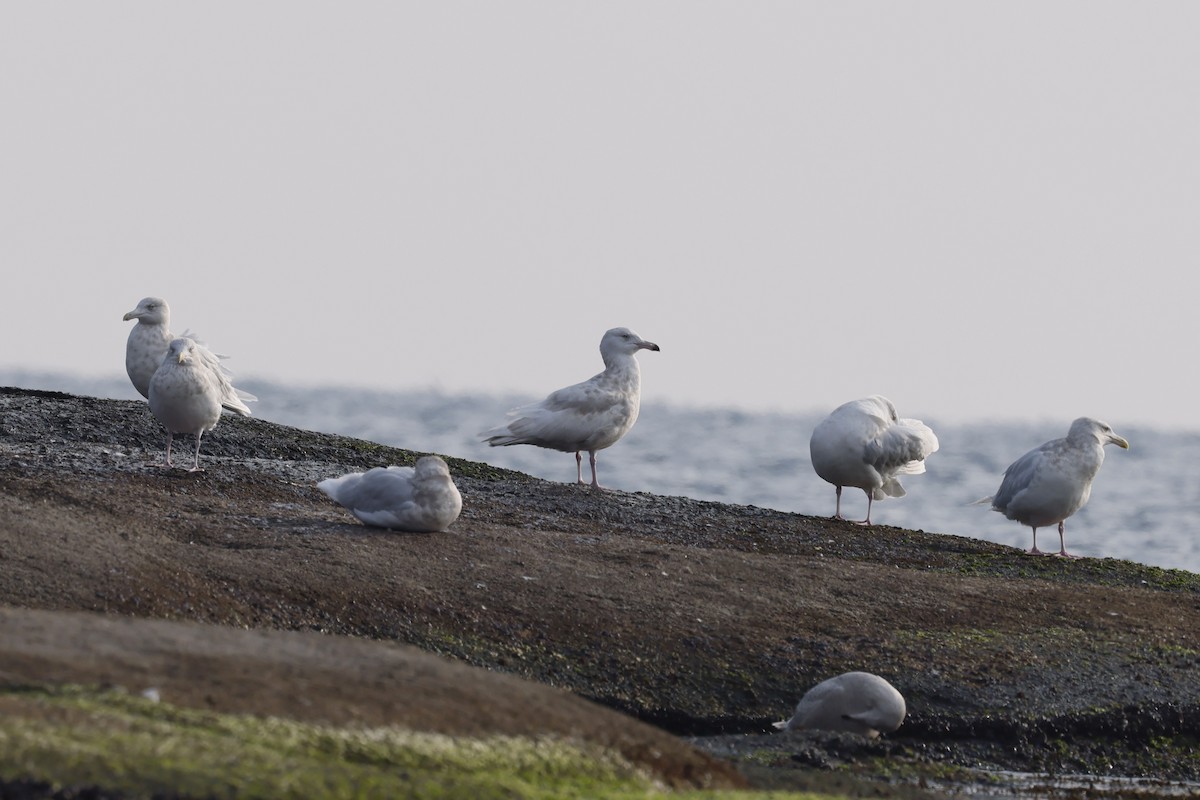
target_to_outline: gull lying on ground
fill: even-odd
[[[925,473],[924,459],[939,448],[938,440],[930,428],[918,420],[899,418],[892,402],[883,396],[875,395],[846,403],[836,409],[815,428],[810,440],[810,454],[813,467],[820,477],[836,487],[835,519],[844,519],[840,510],[842,487],[851,486],[863,489],[868,498],[867,517],[858,524],[871,525],[871,502],[889,497],[903,497],[906,493],[898,476]]]
[[[150,380],[148,398],[151,411],[167,430],[165,466],[173,466],[171,455],[173,435],[189,433],[195,435],[195,450],[192,471],[200,470],[198,459],[202,435],[216,426],[223,407],[245,416],[251,414],[219,366],[217,357],[201,344],[191,339],[181,337],[172,340],[161,365]]]
[[[123,318],[126,322],[134,318],[138,321],[131,330],[127,340],[126,353],[126,371],[136,390],[144,397],[148,398],[151,379],[162,363],[172,340],[176,338],[169,330],[170,310],[166,301],[156,297],[146,297],[141,300],[135,309],[125,314]],[[240,404],[258,399],[249,393],[234,389],[234,395]],[[220,359],[224,357],[213,353],[213,367],[222,372],[228,381],[229,375],[220,364]],[[189,338],[203,345],[197,337],[186,331],[181,338]],[[228,405],[230,411],[239,411],[235,405]]]
[[[349,510],[352,514],[367,525],[411,532],[427,532],[444,531],[458,518],[462,507],[461,496],[451,477],[447,464],[439,456],[424,456],[417,461],[415,467],[378,467],[363,473],[357,472],[319,482],[318,487],[332,499]]]
[[[807,692],[798,703],[793,716],[789,721],[774,723],[775,728],[840,731],[854,732],[871,738],[878,737],[881,732],[892,732],[899,728],[906,715],[906,704],[904,698],[888,681],[874,674],[854,671],[842,674],[821,682]]]
[[[480,434],[491,447],[524,444],[575,453],[577,464],[577,483],[583,484],[581,451],[588,451],[592,476],[591,485],[599,490],[596,466],[596,452],[613,445],[631,429],[638,417],[640,405],[640,365],[634,354],[641,349],[659,351],[660,347],[626,328],[609,329],[600,341],[600,352],[606,369],[585,382],[557,390],[540,402],[519,407],[509,412],[509,423]]]
[[[1073,558],[1065,549],[1065,520],[1079,510],[1088,502],[1093,481],[1104,460],[1104,446],[1111,443],[1128,450],[1130,442],[1115,433],[1109,425],[1096,419],[1081,417],[1073,422],[1066,437],[1049,441],[1023,455],[1006,470],[1000,487],[995,495],[976,502],[991,503],[994,510],[1033,529],[1033,546],[1027,553],[1038,555],[1054,555],[1037,549],[1036,532],[1038,528],[1057,524],[1060,538],[1059,556]]]

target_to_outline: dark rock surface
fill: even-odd
[[[227,417],[204,441],[201,474],[161,468],[163,434],[145,404],[5,388],[0,399],[0,606],[193,621],[261,630],[306,631],[408,644],[449,659],[557,687],[643,720],[737,762],[756,784],[802,786],[832,766],[893,782],[974,769],[1075,772],[1200,780],[1200,760],[1192,753],[1200,723],[1200,577],[1113,560],[1037,558],[985,541],[878,526],[870,528],[776,511],[551,483],[448,457],[464,499],[464,514],[446,534],[397,534],[363,527],[315,488],[316,480],[354,469],[413,462],[418,454],[250,419]],[[769,733],[771,722],[787,717],[803,691],[825,678],[855,668],[889,679],[907,699],[910,715],[899,731],[876,744],[842,736]]]

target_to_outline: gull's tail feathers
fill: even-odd
[[[504,446],[527,443],[525,439],[512,433],[507,427],[491,429],[480,433],[479,435],[482,440],[491,446]]]

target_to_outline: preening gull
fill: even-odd
[[[842,674],[821,682],[807,692],[799,702],[791,719],[785,723],[775,723],[776,727],[792,730],[804,729],[854,732],[872,738],[878,737],[881,732],[892,732],[899,728],[906,715],[906,704],[904,698],[888,681],[874,674],[856,671]]]
[[[836,488],[835,518],[844,519],[840,510],[842,487],[849,486],[863,489],[868,499],[867,516],[860,524],[870,525],[871,502],[889,497],[902,497],[907,493],[899,481],[899,475],[925,473],[924,459],[938,449],[939,443],[933,431],[919,420],[898,418],[894,404],[884,396],[875,395],[846,403],[836,409],[815,428],[810,440],[811,462],[817,474]]]
[[[373,468],[365,473],[357,472],[319,482],[317,486],[333,500],[346,508],[366,525],[410,532],[433,532],[446,530],[459,516],[462,506],[461,496],[453,481],[447,464],[439,456],[424,456],[416,462],[415,468],[394,466]]]
[[[1075,558],[1065,548],[1065,520],[1083,507],[1089,499],[1092,483],[1104,460],[1104,446],[1111,443],[1125,449],[1129,449],[1129,442],[1115,433],[1109,425],[1093,418],[1081,417],[1073,422],[1066,437],[1050,441],[1024,454],[1007,469],[999,489],[993,497],[983,499],[980,503],[991,502],[993,510],[1032,528],[1034,545],[1027,553],[1039,555],[1053,555],[1037,549],[1036,532],[1038,528],[1057,524],[1060,538],[1059,556]]]
[[[166,300],[156,297],[146,297],[141,300],[135,309],[125,314],[123,320],[137,319],[128,336],[126,350],[126,365],[127,373],[136,390],[144,397],[148,398],[151,378],[161,365],[172,340],[178,338],[169,331],[170,310]],[[255,396],[235,388],[234,393],[240,403],[258,400]],[[203,344],[195,335],[185,331],[182,338],[189,338]],[[214,354],[215,369],[223,370],[219,363],[221,356]],[[236,405],[225,406],[232,411],[238,411]]]
[[[198,457],[202,435],[216,426],[223,407],[245,416],[251,415],[250,409],[244,404],[219,366],[217,357],[204,346],[192,339],[181,337],[171,340],[161,365],[150,379],[148,397],[151,412],[168,429],[165,466],[173,466],[171,455],[173,435],[189,433],[195,436],[194,462],[191,471],[199,471]]]
[[[524,444],[575,453],[577,464],[577,483],[583,484],[581,451],[588,451],[593,487],[599,488],[596,467],[596,452],[613,445],[631,429],[638,417],[640,405],[640,365],[634,354],[641,349],[659,351],[660,347],[624,327],[609,329],[602,338],[599,349],[606,369],[584,382],[557,390],[540,402],[519,407],[509,412],[508,424],[481,433],[484,440],[493,447]]]

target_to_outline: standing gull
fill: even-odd
[[[872,738],[878,737],[881,732],[892,732],[899,728],[906,715],[906,704],[904,698],[888,681],[874,674],[863,672],[848,672],[823,681],[808,691],[799,702],[791,719],[785,723],[775,723],[776,728],[839,731],[853,732]]]
[[[318,487],[332,499],[349,510],[352,514],[367,525],[411,532],[428,532],[445,531],[459,516],[462,506],[461,496],[451,477],[447,464],[439,456],[424,456],[417,461],[415,467],[378,467],[363,473],[357,472],[319,482]]]
[[[883,396],[874,395],[846,403],[836,409],[815,428],[810,440],[811,462],[817,474],[836,488],[835,519],[844,519],[840,510],[842,487],[849,486],[863,489],[868,498],[867,517],[858,524],[870,525],[871,502],[888,497],[903,497],[906,493],[897,476],[925,472],[924,459],[939,448],[938,440],[930,428],[918,420],[899,418],[892,402]]]
[[[252,414],[220,368],[217,357],[201,344],[191,339],[182,337],[171,340],[161,365],[149,382],[148,400],[152,413],[167,429],[165,466],[173,466],[171,457],[172,441],[175,434],[189,433],[195,435],[195,450],[192,471],[200,470],[198,459],[202,434],[216,427],[223,407],[245,416]]]
[[[1006,470],[1000,488],[993,497],[983,499],[980,503],[991,502],[993,510],[1032,528],[1034,544],[1028,553],[1038,555],[1054,555],[1040,550],[1036,544],[1037,528],[1057,524],[1060,538],[1059,556],[1073,558],[1065,549],[1065,520],[1079,510],[1089,501],[1092,483],[1104,460],[1104,446],[1111,443],[1125,449],[1129,449],[1129,442],[1115,433],[1109,425],[1093,418],[1081,417],[1073,422],[1066,437],[1050,441],[1024,454]]]
[[[575,453],[577,464],[577,482],[583,485],[581,452],[587,450],[592,474],[591,485],[599,490],[596,467],[596,452],[613,445],[631,429],[638,417],[640,405],[640,365],[634,354],[641,349],[660,351],[659,346],[642,338],[627,328],[620,327],[608,330],[602,338],[599,349],[606,369],[585,382],[557,390],[540,402],[519,407],[509,412],[509,423],[480,434],[490,446],[530,444],[546,448]]]
[[[151,379],[163,362],[170,344],[176,337],[169,331],[170,317],[170,308],[164,299],[156,297],[146,297],[139,302],[136,308],[123,316],[125,322],[135,318],[137,322],[131,330],[126,345],[126,371],[136,390],[144,397],[148,398]],[[232,411],[238,411],[237,405],[258,399],[245,391],[233,389],[239,404],[225,406]],[[220,356],[213,354],[212,364],[214,369],[224,371],[219,362]],[[203,343],[187,331],[182,336]]]

